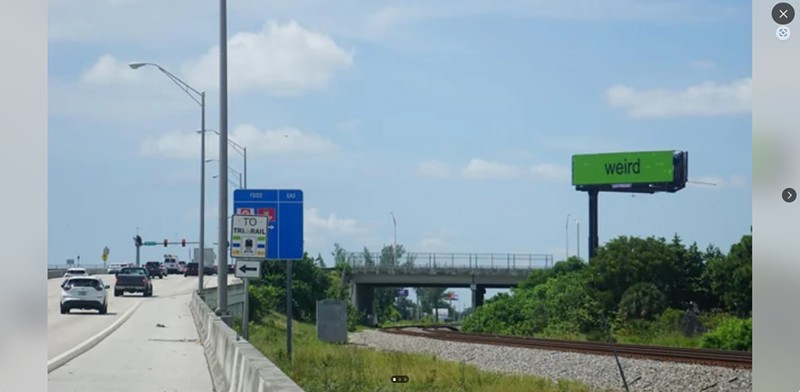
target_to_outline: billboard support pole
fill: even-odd
[[[589,261],[596,255],[596,249],[599,245],[598,226],[598,200],[599,190],[588,190],[589,198]]]

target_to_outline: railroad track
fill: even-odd
[[[624,357],[662,361],[677,362],[735,368],[752,368],[752,352],[664,347],[642,345],[620,344],[612,345],[608,343],[579,341],[571,341],[487,334],[463,333],[453,326],[448,325],[438,326],[419,326],[383,327],[381,331],[394,334],[429,338],[449,341],[506,346],[557,351],[564,351],[600,355],[613,355],[615,350],[618,356]]]

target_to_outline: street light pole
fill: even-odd
[[[217,274],[218,280],[217,306],[216,313],[229,325],[227,286],[228,242],[228,151],[228,91],[227,64],[228,60],[227,25],[227,0],[220,0],[219,61],[220,115],[219,114],[220,127],[219,158],[220,162],[219,201],[219,214],[218,253],[219,253]]]
[[[394,233],[393,240],[393,265],[396,266],[397,264],[397,226],[395,217],[393,213],[393,212],[389,213],[391,214],[393,222]]]
[[[205,134],[206,130],[205,123],[205,110],[206,106],[205,95],[205,91],[198,91],[182,80],[156,63],[140,62],[133,62],[128,65],[131,69],[136,70],[144,66],[151,66],[155,67],[183,90],[194,101],[200,105],[201,109],[201,130],[199,131],[201,135],[201,152],[200,217],[200,232],[199,245],[200,249],[198,275],[198,295],[202,295],[203,283],[204,250],[205,200]],[[137,266],[139,262],[139,247],[137,247]]]
[[[205,140],[206,136],[205,121],[205,93],[204,90],[201,94],[201,109],[202,113],[201,120],[201,179],[200,206],[200,224],[199,247],[200,249],[198,259],[198,295],[202,297],[203,293],[204,260],[205,248],[205,162]]]
[[[243,156],[243,175],[244,181],[243,183],[245,188],[247,188],[247,148],[241,145],[230,139],[226,140],[237,152]],[[221,136],[219,132],[215,130],[212,131],[219,136]]]
[[[571,215],[572,214],[567,214],[566,223],[566,246],[565,250],[566,254],[565,260],[567,260],[569,257],[569,219]]]

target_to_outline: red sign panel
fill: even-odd
[[[268,216],[268,221],[270,222],[274,222],[275,220],[275,209],[273,208],[259,208],[257,211],[257,215],[264,216]]]
[[[240,215],[253,215],[253,209],[251,208],[240,208],[237,210],[237,214]]]

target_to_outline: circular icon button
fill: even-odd
[[[779,3],[774,6],[771,13],[773,20],[777,23],[781,25],[785,25],[791,23],[795,16],[795,12],[793,7],[789,4],[784,2],[785,3]]]
[[[795,189],[791,188],[787,188],[783,190],[782,194],[782,198],[785,202],[790,203],[794,202],[795,201],[797,197],[797,193]]]
[[[776,36],[779,40],[784,41],[789,39],[791,35],[791,32],[788,26],[779,26],[776,31]]]

